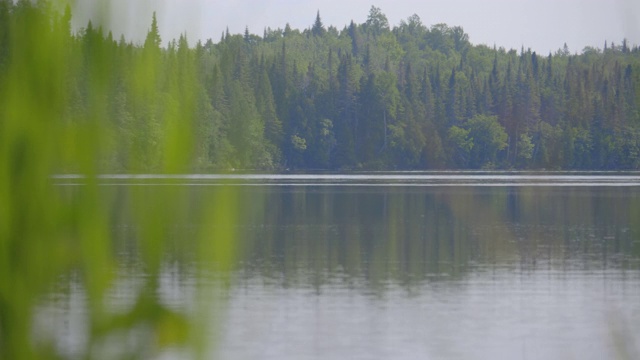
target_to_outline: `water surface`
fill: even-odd
[[[243,216],[236,225],[238,254],[228,287],[220,290],[223,301],[213,302],[217,332],[210,333],[213,357],[228,359],[332,359],[499,358],[522,359],[570,358],[588,359],[637,358],[640,352],[640,173],[426,173],[369,173],[338,175],[228,175],[131,176],[107,175],[99,178],[105,192],[118,199],[127,199],[134,188],[143,187],[150,197],[168,190],[167,186],[180,188],[194,204],[224,186],[238,192]],[[199,220],[180,215],[173,229],[177,246],[168,250],[158,297],[164,302],[186,312],[193,311],[193,292],[201,280],[193,268],[195,249],[189,249],[190,237]],[[112,297],[114,309],[128,307],[137,292],[136,282],[146,274],[135,249],[136,223],[127,215],[126,201],[114,201],[113,224],[119,257],[118,283]],[[59,349],[73,358],[83,343],[83,289],[72,285],[43,306],[43,328],[56,326]],[[80,176],[57,176],[52,180],[71,192],[86,180]]]

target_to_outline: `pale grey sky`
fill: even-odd
[[[423,23],[428,26],[439,23],[462,26],[469,35],[471,43],[518,49],[522,46],[544,54],[559,49],[566,42],[572,52],[580,52],[585,46],[602,47],[605,41],[619,43],[626,37],[630,44],[640,44],[640,0],[307,0],[105,0],[102,6],[109,7],[109,18],[106,27],[111,29],[117,38],[123,32],[126,38],[141,44],[150,26],[152,12],[156,11],[163,42],[179,37],[185,31],[192,46],[198,38],[204,41],[209,38],[217,42],[222,32],[228,27],[231,33],[242,33],[247,25],[251,32],[261,36],[265,27],[282,28],[288,23],[294,28],[304,29],[311,26],[319,9],[324,25],[334,25],[340,30],[352,20],[358,23],[364,22],[372,5],[380,7],[392,26],[413,14],[419,15]],[[77,0],[74,12],[76,27],[85,26],[90,16],[97,22],[96,9],[100,0]]]

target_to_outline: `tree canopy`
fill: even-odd
[[[211,40],[190,45],[185,35],[163,47],[154,13],[143,46],[115,39],[90,23],[78,33],[70,32],[70,11],[60,14],[48,11],[52,24],[64,30],[64,45],[69,61],[58,90],[64,102],[55,116],[57,121],[80,122],[99,115],[104,129],[104,142],[111,146],[99,154],[101,171],[215,171],[231,169],[266,170],[297,169],[403,169],[478,168],[573,169],[640,169],[640,49],[625,40],[572,54],[567,46],[545,57],[525,48],[518,51],[472,44],[462,27],[439,24],[426,27],[418,15],[412,15],[393,28],[379,8],[372,7],[365,23],[347,25],[341,30],[323,25],[319,10],[307,29],[264,29],[263,37],[251,33],[248,26],[243,34],[224,33],[218,43]],[[0,88],[8,60],[12,62],[12,41],[19,39],[20,19],[29,8],[40,9],[28,2],[0,2]],[[168,132],[184,132],[184,140],[193,139],[193,148],[178,160],[162,153]],[[60,171],[73,171],[75,164],[60,164]],[[100,84],[101,93],[95,93],[95,83]]]

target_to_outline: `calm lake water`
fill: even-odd
[[[277,175],[105,176],[100,179],[105,192],[114,197],[111,222],[117,238],[118,280],[110,298],[114,309],[129,307],[146,272],[133,243],[137,231],[126,204],[131,192],[141,187],[150,198],[177,187],[192,203],[209,199],[224,188],[236,193],[242,215],[235,226],[238,235],[235,267],[211,307],[213,358],[228,359],[495,359],[592,359],[640,357],[640,173],[498,173],[464,172],[430,173],[413,172],[336,175]],[[184,312],[194,311],[194,288],[203,281],[195,271],[189,243],[194,229],[207,221],[180,215],[173,228],[176,246],[168,248],[158,296],[165,303]],[[83,288],[71,277],[65,291],[53,294],[43,305],[37,321],[44,336],[55,336],[59,351],[71,358],[83,350],[87,330]],[[67,192],[82,186],[82,177],[60,175],[53,180]],[[179,350],[165,354],[165,358],[181,357]]]

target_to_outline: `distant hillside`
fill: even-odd
[[[144,45],[135,46],[123,39],[117,40],[90,25],[76,35],[69,32],[70,13],[60,14],[20,2],[52,25],[49,30],[57,33],[69,64],[59,90],[65,94],[59,115],[60,121],[75,123],[98,117],[104,126],[105,150],[100,154],[102,171],[157,171],[165,168],[167,132],[184,133],[185,142],[192,144],[183,171],[212,171],[228,169],[477,169],[481,168],[552,169],[640,169],[640,49],[623,42],[604,44],[604,49],[586,48],[578,56],[566,49],[553,54],[537,54],[526,49],[510,50],[471,44],[462,28],[438,24],[427,28],[416,14],[392,28],[379,8],[372,7],[365,24],[352,23],[342,29],[324,26],[319,13],[308,29],[266,29],[262,35],[225,33],[217,43],[211,40],[190,47],[184,36],[162,49],[155,15]],[[5,3],[0,10],[0,34],[11,34],[28,11]],[[6,69],[14,53],[39,44],[21,44],[9,35],[0,37],[0,69]],[[61,168],[72,171],[74,164],[61,164]]]

